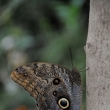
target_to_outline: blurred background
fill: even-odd
[[[89,8],[89,0],[0,0],[0,110],[35,110],[35,102],[33,98],[23,89],[20,86],[10,79],[10,75],[13,69],[19,66],[26,64],[30,62],[50,62],[56,64],[62,65],[70,70],[72,69],[71,59],[69,50],[69,46],[71,47],[73,58],[73,65],[79,69],[83,67],[86,63],[84,47],[86,43],[87,35],[88,24]],[[83,93],[83,98],[81,110],[86,110],[85,103],[85,90]],[[81,73],[83,83],[83,87],[86,88],[85,85],[85,71]],[[86,70],[86,68],[83,69]]]

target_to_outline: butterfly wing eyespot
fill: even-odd
[[[61,109],[65,109],[69,108],[70,104],[67,98],[61,98],[58,100],[58,104]]]
[[[26,73],[23,74],[25,78],[26,77],[29,75]]]
[[[57,95],[57,91],[54,91],[53,94],[55,97]]]
[[[16,68],[15,70],[17,74],[18,74],[22,77],[27,77],[28,75],[28,74],[24,68],[22,67],[18,67],[20,68]]]
[[[53,81],[54,86],[55,85],[58,85],[60,83],[60,79],[59,78],[55,78]]]

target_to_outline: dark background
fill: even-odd
[[[10,75],[13,69],[24,64],[31,62],[50,62],[64,66],[71,70],[72,68],[71,63],[71,59],[69,50],[69,46],[71,47],[73,58],[73,65],[79,69],[83,67],[86,63],[84,47],[86,43],[87,35],[88,24],[89,8],[89,1],[87,0],[31,0],[0,0],[0,110],[28,110],[35,110],[35,103],[34,99],[30,97],[28,93],[10,79]],[[83,93],[83,100],[81,110],[86,110],[85,105],[85,90]],[[83,83],[83,87],[85,88],[85,71],[81,73]],[[86,68],[83,69],[86,70]]]

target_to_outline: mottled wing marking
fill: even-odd
[[[35,62],[35,63],[28,64],[24,66],[18,68],[14,71],[12,72],[11,77],[12,79],[20,85],[26,90],[29,92],[32,97],[34,97],[37,102],[37,107],[38,105],[39,110],[58,110],[62,110],[58,105],[57,103],[58,99],[62,97],[66,97],[69,101],[71,105],[67,110],[73,110],[74,107],[74,110],[79,110],[82,98],[81,78],[80,74],[76,68],[72,68],[74,69],[71,71],[67,69],[66,68],[59,65],[50,64],[50,63],[39,62]],[[55,78],[57,78],[61,81],[60,82],[58,85],[53,83],[53,82]]]
[[[72,71],[73,75],[74,73],[73,78],[73,82],[77,84],[77,85],[81,85],[81,77],[79,72],[77,68],[74,67]]]

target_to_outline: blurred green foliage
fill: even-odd
[[[1,0],[0,3],[0,110],[16,110],[14,109],[22,105],[28,106],[29,110],[35,110],[35,103],[33,99],[29,95],[29,94],[11,80],[10,77],[11,71],[17,67],[30,62],[50,62],[64,66],[71,70],[72,68],[71,64],[71,60],[69,50],[69,46],[71,47],[73,56],[73,63],[75,67],[80,68],[85,65],[85,55],[84,48],[86,41],[87,35],[87,31],[89,6],[89,2],[86,0],[58,0],[54,1],[48,0]],[[85,105],[85,90],[84,92],[82,106],[81,110],[86,110]],[[85,72],[82,72],[81,74],[83,82],[83,86],[85,89]]]

